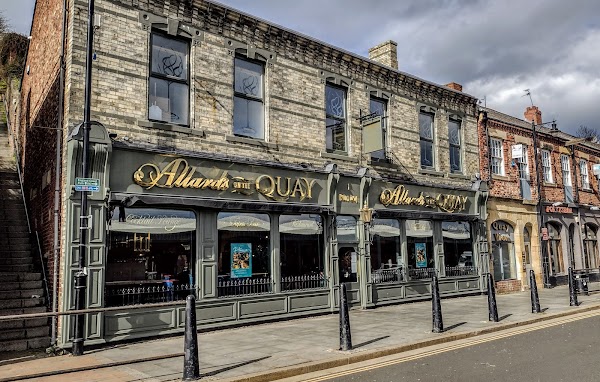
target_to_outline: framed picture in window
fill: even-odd
[[[252,276],[252,247],[251,243],[231,243],[231,278],[243,278]]]
[[[427,264],[426,243],[415,243],[416,263],[416,267],[419,268],[427,268]]]

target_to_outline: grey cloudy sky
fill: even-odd
[[[443,84],[453,81],[463,84],[464,91],[479,98],[486,97],[487,106],[502,112],[522,118],[525,107],[530,105],[529,97],[522,97],[524,89],[530,89],[535,104],[542,110],[544,122],[556,119],[560,129],[573,133],[581,125],[600,129],[600,2],[592,0],[510,0],[498,1],[476,0],[298,0],[219,0],[224,4],[364,56],[368,56],[368,48],[389,39],[398,42],[399,65],[401,70],[430,81]],[[0,0],[0,8],[17,31],[28,34],[34,0]]]

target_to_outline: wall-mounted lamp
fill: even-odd
[[[369,208],[367,203],[365,203],[363,207],[360,210],[360,217],[362,221],[366,224],[370,224],[372,222],[373,216],[374,211],[373,208]]]

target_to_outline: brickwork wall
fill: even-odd
[[[500,281],[498,281],[495,285],[497,294],[505,294],[517,292],[521,291],[522,287],[521,281],[519,280],[504,280]]]

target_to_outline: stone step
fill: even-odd
[[[0,281],[1,279],[0,286],[5,282],[11,283],[12,282],[36,281],[42,280],[42,276],[41,273],[37,272],[22,273],[16,272],[8,272],[0,271]],[[8,289],[3,289],[6,290]]]
[[[29,265],[33,264],[33,257],[31,256],[27,256],[23,257],[0,257],[0,266],[5,265]]]
[[[25,340],[20,339],[14,340],[0,341],[0,352],[21,351],[33,349],[38,349],[47,348],[50,344],[50,339],[49,335],[44,337],[32,338]]]
[[[8,233],[10,232],[4,232],[0,231],[0,242],[5,242],[4,239],[29,239],[29,233],[25,231],[19,232],[14,232]]]
[[[21,299],[27,299],[36,298],[34,296],[43,296],[45,291],[41,288],[37,289],[18,289],[2,291],[0,289],[0,300]]]
[[[20,339],[23,340],[33,338],[49,337],[49,327],[45,326],[40,326],[42,327],[25,328],[6,330],[1,331],[2,340],[5,341]]]
[[[0,252],[0,258],[4,258],[9,259],[14,258],[33,257],[32,251],[16,250],[11,251],[7,249],[1,249]]]
[[[31,244],[31,240],[28,236],[24,237],[18,237],[18,236],[14,234],[10,234],[10,235],[4,237],[0,235],[0,245],[5,246],[15,246],[22,245]]]
[[[5,330],[17,329],[32,328],[43,326],[44,327],[48,327],[48,323],[49,319],[47,318],[37,318],[33,319],[19,320],[4,321],[0,321],[0,331]],[[0,336],[1,338],[1,333]]]
[[[8,310],[8,309],[31,308],[44,306],[45,302],[45,297],[31,297],[27,299],[24,298],[20,299],[10,299],[0,300],[0,311]]]
[[[4,246],[1,252],[0,250],[0,257],[2,256],[2,252],[26,251],[30,252],[32,248],[30,243],[26,244],[10,244],[5,247]]]
[[[33,264],[18,264],[14,265],[0,265],[0,273],[3,272],[15,272],[20,273],[31,272],[35,269],[33,269]]]
[[[43,288],[43,283],[40,276],[40,280],[23,281],[16,281],[12,280],[11,282],[6,282],[4,283],[0,282],[0,291],[13,291],[19,289],[27,290],[32,289],[39,289]],[[0,315],[6,313],[0,312]],[[0,276],[0,280],[3,278]]]
[[[47,310],[45,306],[40,306],[36,307],[18,308],[6,309],[0,310],[0,317],[10,315],[35,314],[33,313],[43,313],[47,312]]]

